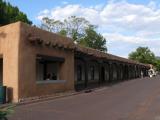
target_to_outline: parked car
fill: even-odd
[[[157,72],[153,69],[149,69],[148,72],[149,77],[153,77],[157,75]]]

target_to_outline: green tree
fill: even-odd
[[[130,53],[129,55],[129,59],[135,60],[140,62],[143,63],[151,64],[155,64],[156,59],[154,53],[147,47],[138,47],[136,50],[136,51]]]
[[[160,70],[160,59],[156,59],[155,64],[156,67],[159,72]]]
[[[25,14],[18,9],[18,7],[15,7],[11,5],[12,4],[6,2],[2,0],[0,0],[0,26],[15,22],[20,21],[30,24],[32,24],[32,22],[27,18],[26,14]]]
[[[69,17],[63,21],[53,19],[46,17],[45,16],[42,20],[41,28],[46,30],[52,32],[58,33],[64,36],[65,35],[72,38],[75,41],[79,41],[82,36],[84,35],[85,29],[89,26],[89,22],[85,19],[81,17],[72,16],[70,17]]]
[[[101,51],[107,52],[106,41],[106,39],[100,34],[95,31],[96,26],[95,28],[95,26],[91,26],[89,27],[85,30],[85,34],[86,33],[84,37],[84,38],[81,39],[79,43],[81,45],[92,48],[97,49]]]
[[[106,40],[101,34],[96,32],[96,28],[95,26],[90,24],[85,18],[81,17],[80,17],[73,16],[69,17],[63,21],[55,20],[56,19],[51,19],[47,17],[43,18],[42,21],[41,28],[44,29],[48,31],[57,33],[63,36],[66,36],[72,38],[75,42],[84,46],[89,47],[96,49],[98,49],[102,51],[107,51],[106,44]]]
[[[88,28],[90,24],[89,21],[88,22],[85,18],[81,17],[71,16],[72,17],[68,17],[68,19],[65,19],[64,22],[65,28],[67,32],[68,30],[68,36],[72,38],[74,41],[79,42],[82,37],[84,36],[86,28]]]
[[[44,17],[42,20],[41,28],[48,31],[58,33],[63,29],[64,29],[64,25],[61,21],[48,18],[49,17]]]

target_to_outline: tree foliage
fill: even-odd
[[[11,5],[12,4],[6,2],[2,0],[0,0],[0,26],[15,22],[17,21],[21,21],[29,24],[33,24],[32,23],[27,17],[26,14],[25,14],[18,9],[18,7],[15,7]]]
[[[96,32],[94,28],[96,27],[92,26],[91,26],[89,27],[85,30],[86,35],[85,33],[84,37],[80,40],[79,44],[80,44],[84,46],[100,50],[101,51],[107,51],[106,43],[106,39],[100,34]]]
[[[156,59],[155,64],[156,67],[159,72],[160,70],[160,59]]]
[[[106,39],[100,34],[96,32],[96,28],[95,26],[90,24],[85,18],[81,17],[80,17],[73,16],[69,17],[63,21],[51,19],[47,17],[43,18],[42,21],[41,28],[51,32],[54,32],[59,34],[65,36],[72,38],[77,44],[80,44],[84,46],[89,47],[96,49],[98,49],[102,51],[107,51],[106,44]]]
[[[129,55],[129,59],[135,60],[142,63],[150,64],[154,65],[157,69],[159,72],[160,70],[160,59],[156,57],[155,56],[153,52],[147,47],[138,47],[136,50],[136,51],[130,53]]]
[[[129,59],[135,60],[140,62],[143,63],[151,64],[155,64],[155,60],[156,60],[154,53],[147,47],[138,47],[136,50],[136,51],[130,53],[129,55]]]
[[[85,31],[85,29],[89,26],[89,22],[83,18],[81,17],[80,17],[73,16],[69,17],[63,21],[51,19],[47,17],[44,17],[42,20],[41,28],[51,32],[59,33],[59,34],[68,36],[69,37],[73,38],[74,41],[79,41],[82,36],[84,35]]]

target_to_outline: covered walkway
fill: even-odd
[[[150,66],[145,64],[139,63],[135,61],[130,60],[116,56],[106,53],[93,49],[80,46],[77,46],[75,54],[75,87],[77,90],[86,88],[97,85],[101,85],[119,82],[132,79],[139,78],[143,76],[144,77],[148,76],[148,71],[150,68]]]

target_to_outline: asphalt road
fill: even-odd
[[[160,76],[156,76],[158,77],[151,78],[133,79],[135,80],[126,81],[112,86],[99,89],[90,93],[84,93],[77,95],[62,98],[43,102],[24,105],[17,107],[14,114],[8,118],[11,120],[160,120]]]

